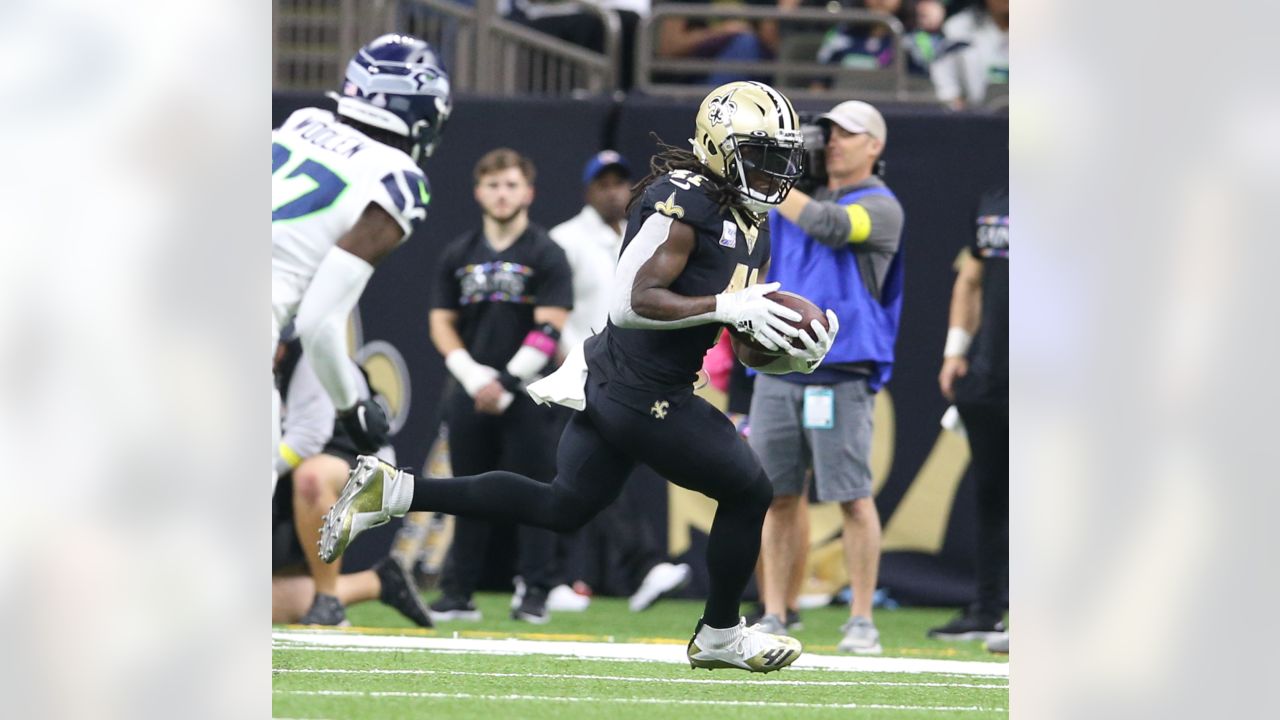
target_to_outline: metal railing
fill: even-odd
[[[717,7],[705,5],[659,3],[638,25],[636,43],[636,89],[648,94],[690,98],[700,97],[707,91],[706,77],[718,73],[734,73],[767,80],[796,100],[832,100],[854,94],[869,101],[937,102],[930,81],[907,72],[903,25],[892,15],[855,9],[800,8],[783,12],[774,7]],[[621,34],[617,13],[599,7],[594,0],[578,0],[578,8],[597,17],[604,27],[604,52],[593,52],[499,16],[496,0],[476,0],[474,7],[450,0],[273,0],[273,87],[292,90],[324,90],[337,88],[348,60],[360,45],[379,34],[396,30],[424,37],[442,53],[456,91],[508,96],[517,95],[574,96],[608,94],[619,89]],[[744,61],[658,57],[656,35],[664,20],[679,18],[712,21],[728,19],[778,22],[781,37],[778,60]],[[839,25],[885,27],[894,62],[884,69],[864,70],[816,62],[822,32],[812,29]]]
[[[857,9],[800,8],[784,11],[774,8],[741,7],[721,8],[685,3],[657,4],[649,16],[641,20],[637,33],[636,88],[649,94],[700,98],[707,90],[707,84],[699,79],[718,74],[731,73],[760,78],[787,92],[793,100],[818,99],[827,100],[846,96],[855,90],[860,98],[873,101],[937,102],[928,79],[908,77],[903,25],[892,15]],[[815,43],[811,61],[783,57],[775,60],[736,61],[689,57],[679,58],[659,57],[656,36],[664,21],[678,18],[711,21],[724,20],[775,21],[780,25],[781,45],[787,45],[786,26],[821,25],[877,26],[888,28],[894,60],[889,67],[876,70],[864,70],[817,62]],[[827,87],[814,87],[814,81],[819,81]]]
[[[343,75],[347,63],[357,48],[389,27],[390,13],[394,8],[395,0],[274,0],[272,18],[273,55],[272,78],[273,88],[295,90],[324,90],[336,88]]]
[[[549,95],[603,94],[617,90],[620,61],[620,25],[616,13],[587,0],[578,0],[581,11],[595,16],[604,26],[604,52],[593,52],[499,16],[496,0],[477,0],[474,7],[449,0],[275,0],[273,19],[273,88],[296,90],[322,90],[337,87],[350,57],[363,43],[383,32],[401,31],[422,37],[439,49],[450,72],[453,88],[457,91],[505,95],[528,94]]]

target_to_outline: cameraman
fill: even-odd
[[[839,502],[842,511],[845,559],[853,593],[849,617],[839,651],[878,655],[882,650],[871,614],[879,560],[881,528],[872,493],[869,460],[875,392],[890,379],[902,300],[902,206],[876,173],[887,136],[884,119],[871,104],[847,100],[821,116],[807,137],[822,136],[826,152],[811,153],[813,169],[825,159],[826,183],[810,195],[794,189],[770,215],[773,244],[769,282],[776,281],[820,306],[834,309],[843,329],[822,365],[811,374],[757,375],[751,407],[751,443],[774,484],[775,496],[763,527],[764,625],[785,634],[789,604],[797,597],[808,552],[806,470],[812,466],[818,502]]]

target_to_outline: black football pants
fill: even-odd
[[[557,451],[558,473],[550,486],[512,472],[499,471],[449,479],[417,479],[411,509],[442,512],[488,520],[513,522],[567,531],[578,529],[617,498],[636,463],[644,463],[677,485],[700,492],[719,502],[706,548],[710,587],[703,618],[709,626],[723,628],[738,624],[740,599],[754,569],[759,550],[762,522],[772,499],[772,486],[755,456],[726,417],[703,399],[688,395],[675,405],[631,391],[624,393],[598,381],[588,383],[587,410],[575,414],[564,431]]]
[[[974,609],[983,615],[1002,616],[1007,604],[1009,539],[1009,404],[958,403],[957,407],[967,432],[971,453],[971,474],[976,487],[977,509],[977,554],[976,558],[977,592]]]
[[[449,428],[449,447],[453,475],[473,475],[499,469],[516,472],[540,483],[549,483],[555,474],[555,445],[554,420],[551,409],[537,407],[528,396],[521,394],[500,417],[475,412],[473,399],[455,386],[446,400],[445,418]],[[491,530],[490,523],[478,517],[460,516],[455,519],[454,535],[441,576],[440,585],[445,595],[469,599],[477,588],[483,571]],[[521,525],[517,531],[517,569],[529,587],[550,590],[554,565],[555,533],[543,528]]]

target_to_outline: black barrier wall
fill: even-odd
[[[955,604],[966,600],[971,585],[973,512],[968,484],[959,482],[965,463],[963,444],[941,434],[938,421],[946,407],[935,382],[945,336],[955,257],[969,237],[974,205],[982,189],[1008,181],[1008,118],[946,114],[940,111],[881,106],[888,128],[886,181],[905,207],[906,287],[896,369],[881,409],[892,406],[892,420],[878,429],[879,466],[889,470],[876,498],[887,536],[880,583],[900,601],[927,604]],[[446,372],[428,337],[427,310],[436,259],[445,244],[479,222],[479,209],[472,197],[471,169],[484,152],[505,145],[528,155],[537,165],[536,198],[530,214],[533,221],[548,228],[576,214],[582,207],[581,167],[591,154],[608,146],[623,152],[640,175],[656,145],[651,132],[672,145],[686,146],[697,104],[632,97],[623,102],[460,97],[436,155],[425,164],[433,192],[425,224],[377,270],[359,306],[362,341],[385,341],[404,358],[408,374],[408,414],[395,442],[401,464],[416,467],[422,463],[439,422],[437,407]],[[639,493],[643,511],[666,531],[671,516],[683,524],[685,515],[669,507],[660,482],[642,477],[651,492]],[[292,110],[309,105],[332,108],[321,95],[275,95],[272,121],[278,126]],[[390,527],[352,547],[347,570],[368,566],[374,548],[390,541]],[[694,521],[685,559],[700,567],[704,536]],[[821,113],[825,105],[797,108]],[[702,589],[696,581],[688,592],[695,594]]]

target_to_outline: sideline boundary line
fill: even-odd
[[[362,635],[345,633],[276,631],[272,634],[274,649],[290,649],[288,645],[334,649],[367,648],[386,650],[420,649],[510,655],[553,655],[595,659],[645,660],[681,664],[688,664],[683,646],[630,643],[606,643],[520,640],[516,639],[492,640],[417,637],[413,636]],[[941,673],[959,675],[1008,678],[1008,663],[971,661],[824,655],[806,652],[790,667],[869,673]]]

